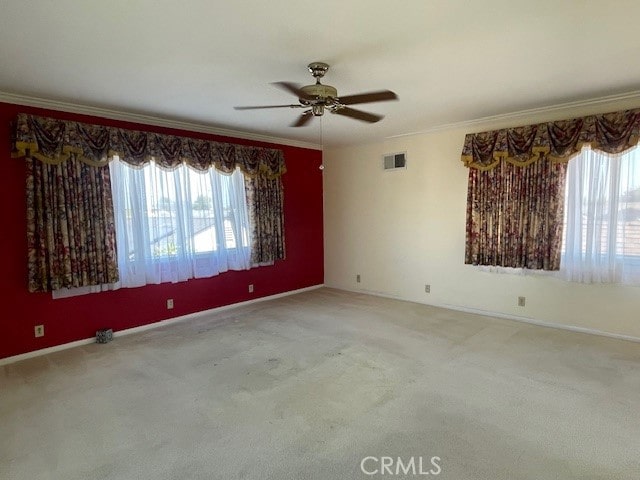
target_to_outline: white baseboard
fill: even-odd
[[[609,332],[571,325],[552,322],[526,317],[449,304],[420,302],[397,295],[362,289],[354,289],[330,286],[335,289],[360,294],[411,302],[468,313],[506,319],[539,326],[618,339],[640,343],[639,337]],[[312,286],[228,305],[189,314],[119,331],[114,332],[114,338],[141,332],[204,316],[215,313],[265,301],[272,300],[322,288],[324,284]],[[95,343],[96,338],[92,337],[0,359],[0,366],[84,345]]]
[[[594,329],[536,319],[534,318],[483,310],[474,308],[443,303],[434,303],[422,302],[397,295],[374,291],[363,289],[355,289],[330,286],[329,284],[328,288],[362,294],[411,302],[468,313],[505,319],[544,327],[553,328],[569,331],[594,335],[640,343],[640,337],[610,332]]]
[[[222,306],[181,316],[175,317],[144,325],[114,332],[114,337],[119,337],[150,330],[180,322],[201,317],[208,315],[257,303],[276,299],[318,289],[324,287],[324,283],[312,286],[285,292],[241,302]],[[0,359],[0,366],[60,351],[79,346],[95,343],[95,337],[88,338],[50,347]]]
[[[478,309],[446,304],[434,305],[434,306],[469,313],[506,319],[538,326],[553,328],[575,332],[612,338],[640,343],[640,337],[610,332],[567,324],[564,324],[510,314],[506,314],[498,312],[486,311]]]

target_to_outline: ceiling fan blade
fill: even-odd
[[[290,125],[292,127],[300,127],[306,125],[313,117],[313,113],[309,110],[307,111],[302,113],[299,118],[295,122]]]
[[[350,108],[348,107],[344,107],[332,111],[332,113],[338,114],[352,118],[370,123],[375,123],[384,118],[384,116]]]
[[[288,92],[293,94],[300,99],[311,101],[315,99],[313,96],[309,95],[300,89],[300,88],[297,84],[289,82],[275,82],[272,84]]]
[[[383,91],[378,91],[359,94],[344,96],[339,96],[338,99],[339,103],[346,105],[350,105],[362,103],[377,102],[382,101],[397,100],[398,96],[394,92],[387,90],[381,90]]]
[[[259,109],[280,108],[301,108],[304,106],[297,104],[292,104],[288,105],[280,105],[258,106],[235,106],[234,109],[237,110],[244,110]]]

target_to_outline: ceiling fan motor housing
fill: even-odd
[[[321,100],[323,100],[329,97],[336,98],[337,96],[337,90],[333,87],[329,85],[316,84],[312,85],[303,86],[301,89],[304,93],[312,97],[315,97]],[[307,100],[303,99],[299,99],[300,103],[304,105],[308,105],[314,102]]]

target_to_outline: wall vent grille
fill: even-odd
[[[406,169],[406,152],[402,152],[398,153],[385,154],[383,157],[383,167],[385,171],[390,170]]]

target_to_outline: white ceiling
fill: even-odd
[[[640,90],[640,37],[638,26],[640,3],[636,0],[397,0],[272,0],[266,1],[154,0],[0,0],[0,92],[193,123],[215,128],[252,133],[317,145],[340,145],[368,142],[490,116]],[[335,86],[342,95],[387,88],[398,93],[399,102],[365,104],[356,108],[387,115],[381,122],[371,125],[330,114],[302,129],[288,126],[301,111],[288,109],[235,111],[233,105],[290,104],[295,98],[269,84],[283,80],[304,84],[313,83],[305,65],[312,61],[325,61],[332,66],[323,82]]]

